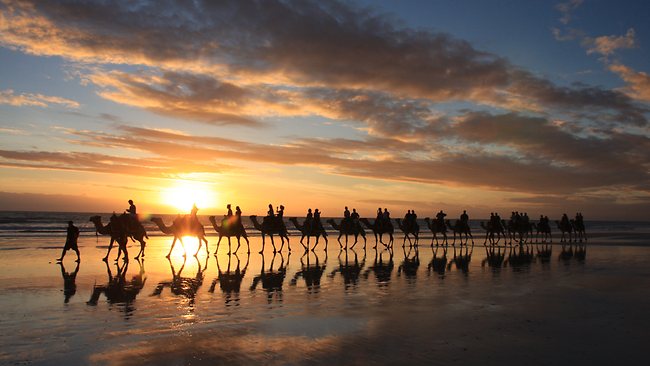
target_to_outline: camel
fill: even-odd
[[[447,270],[451,269],[452,264],[455,264],[456,269],[461,271],[467,275],[469,271],[469,266],[471,261],[471,257],[473,253],[473,248],[474,246],[473,243],[471,247],[465,246],[465,250],[463,253],[463,249],[461,246],[459,255],[457,255],[455,245],[453,248],[453,257],[447,266]]]
[[[122,214],[118,216],[115,215],[122,223],[126,230],[126,236],[131,238],[133,242],[138,241],[140,244],[140,250],[137,256],[133,258],[138,259],[145,256],[145,249],[146,243],[144,239],[149,239],[145,229],[142,224],[128,214]],[[96,229],[99,233],[104,235],[108,235],[99,231],[102,226],[101,216],[94,216],[89,220],[94,223]]]
[[[510,247],[509,253],[507,258],[504,263],[504,265],[508,265],[515,270],[527,269],[534,260],[535,256],[532,246],[526,245],[520,245],[518,248],[514,247]]]
[[[566,242],[567,240],[566,236],[568,235],[568,243],[572,242],[572,236],[574,233],[574,229],[573,220],[570,220],[569,223],[564,223],[564,224],[560,221],[556,220],[556,225],[557,223],[558,228],[561,232],[561,237],[560,242]]]
[[[536,237],[535,241],[537,242],[538,240],[542,242],[542,243],[546,243],[547,241],[552,242],[551,228],[549,224],[544,222],[539,222],[536,226],[535,224],[536,232]]]
[[[403,221],[399,218],[397,218],[396,221],[400,230],[404,233],[404,237],[403,246],[404,248],[406,240],[408,240],[411,247],[414,243],[417,246],[419,239],[419,226],[416,221],[411,225],[405,226]],[[414,240],[412,243],[409,235],[414,235]]]
[[[580,222],[576,220],[571,220],[574,230],[574,240],[579,240],[579,242],[586,241],[587,241],[586,231],[585,230],[585,226],[583,222]]]
[[[86,305],[96,306],[103,293],[110,304],[117,303],[125,304],[125,311],[132,309],[130,305],[143,288],[146,281],[143,264],[136,260],[140,266],[139,274],[134,276],[130,281],[126,281],[126,275],[128,268],[128,262],[125,262],[121,268],[116,262],[117,273],[114,277],[107,262],[106,265],[108,280],[105,285],[94,285],[92,294]]]
[[[241,246],[240,239],[242,237],[246,240],[248,247],[248,253],[250,253],[250,246],[247,234],[241,222],[236,222],[238,221],[236,216],[224,217],[220,226],[217,224],[215,216],[209,216],[209,220],[211,223],[214,229],[219,235],[216,249],[214,253],[215,257],[217,254],[219,245],[223,236],[227,237],[229,246],[228,253],[226,254],[231,254],[231,237],[234,236],[236,237],[238,246],[234,252],[236,253]]]
[[[441,224],[438,220],[432,220],[427,216],[424,220],[427,226],[431,231],[433,235],[431,245],[433,246],[434,239],[437,247],[439,244],[437,236],[437,233],[441,233],[443,236],[443,243],[448,246],[447,230],[446,226],[443,221]]]
[[[185,252],[184,244],[182,240],[182,236],[193,236],[197,237],[199,244],[197,251],[193,256],[197,256],[204,241],[205,242],[206,254],[209,254],[208,243],[203,225],[190,215],[185,215],[183,216],[178,216],[173,222],[171,226],[166,226],[160,217],[152,217],[151,221],[155,223],[161,231],[165,234],[174,236],[172,244],[168,254],[167,254],[166,258],[170,258],[170,256],[177,240],[179,240]],[[183,254],[184,257],[187,254]]]
[[[481,266],[484,267],[486,262],[490,268],[496,269],[500,268],[504,265],[505,255],[505,251],[506,251],[505,247],[493,246],[489,247],[485,246],[486,258],[482,261]],[[500,249],[504,248],[503,251]]]
[[[446,270],[448,262],[447,253],[447,248],[446,246],[442,248],[443,250],[442,256],[438,256],[438,247],[436,247],[434,251],[433,245],[431,248],[433,256],[427,268],[428,270],[428,274],[430,275],[432,270],[436,272],[440,277],[444,277]]]
[[[351,247],[353,249],[358,241],[358,236],[361,235],[364,241],[364,249],[366,245],[366,237],[365,230],[359,225],[354,225],[352,222],[344,223],[345,219],[344,219],[339,226],[333,219],[328,219],[327,221],[335,230],[339,231],[339,235],[337,239],[341,247],[343,247],[340,238],[345,235],[346,244],[345,248],[347,248],[348,240],[348,235],[354,235],[355,240]]]
[[[265,236],[268,235],[269,236],[274,250],[273,251],[275,254],[277,251],[274,243],[273,234],[277,234],[280,236],[282,244],[280,250],[282,251],[284,244],[284,240],[286,239],[288,247],[289,252],[291,251],[288,234],[287,230],[283,222],[282,223],[274,222],[270,221],[268,216],[264,218],[262,224],[259,223],[257,219],[257,215],[251,215],[250,218],[252,222],[255,229],[261,232],[262,240],[262,248],[259,253],[262,254],[264,250],[265,244]]]
[[[384,261],[383,256],[383,250],[378,256],[378,252],[379,251],[375,250],[375,256],[374,261],[372,266],[369,266],[363,274],[364,279],[368,278],[370,272],[373,272],[378,285],[381,286],[386,286],[390,283],[392,272],[394,268],[393,256],[393,252],[390,248],[386,250],[389,257],[387,262]]]
[[[485,240],[483,244],[485,245],[489,239],[491,246],[496,244],[500,241],[502,234],[505,241],[506,234],[504,229],[502,225],[495,225],[491,222],[487,222],[487,224],[484,222],[480,222],[480,226],[486,231],[486,236]],[[496,242],[494,237],[496,233],[497,237]]]
[[[454,234],[453,239],[452,246],[455,246],[456,234],[458,234],[461,241],[461,246],[463,245],[462,240],[462,235],[465,234],[465,244],[466,246],[468,241],[471,237],[472,245],[474,245],[474,241],[468,224],[464,224],[459,220],[455,221],[454,225],[451,224],[449,220],[445,220],[445,222],[448,227]]]
[[[360,218],[360,222],[366,226],[367,228],[372,230],[375,237],[376,243],[373,249],[377,247],[378,242],[383,244],[388,247],[392,245],[394,240],[393,236],[394,230],[393,226],[390,222],[382,224],[376,220],[371,224],[368,219],[364,218]],[[388,244],[383,243],[382,237],[384,233],[389,235],[389,240]]]
[[[413,247],[409,247],[408,255],[404,246],[403,248],[404,259],[398,268],[397,274],[399,278],[404,271],[405,276],[409,282],[415,281],[417,275],[417,271],[420,265],[418,247],[417,246]],[[412,250],[414,253],[413,257],[410,255]]]
[[[123,220],[119,219],[117,215],[113,214],[110,219],[110,221],[107,225],[103,226],[100,216],[94,216],[90,217],[89,221],[94,223],[97,233],[110,236],[111,238],[106,256],[102,259],[106,262],[115,242],[118,242],[118,255],[115,261],[119,260],[123,250],[125,254],[123,261],[128,261],[128,252],[127,248],[128,238],[126,227]]]
[[[300,242],[306,250],[309,250],[309,245],[310,237],[316,237],[316,242],[312,251],[315,250],[316,246],[318,245],[319,239],[322,236],[325,241],[325,252],[327,249],[328,241],[326,232],[322,226],[312,220],[312,227],[310,228],[305,226],[303,222],[302,226],[295,217],[291,217],[289,220],[301,233],[301,237]],[[303,241],[306,236],[307,238],[307,246],[303,245]]]
[[[299,278],[303,277],[306,286],[309,293],[316,293],[319,291],[321,279],[325,271],[327,262],[327,252],[325,252],[325,259],[323,263],[320,263],[318,255],[314,252],[315,259],[315,263],[310,263],[310,255],[309,251],[306,251],[300,259],[301,265],[301,270],[296,272],[290,283],[291,286],[295,286]],[[307,259],[306,264],[303,259],[306,255]]]

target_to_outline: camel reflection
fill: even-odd
[[[339,267],[333,270],[329,275],[330,278],[333,278],[337,272],[340,273],[343,278],[345,289],[347,289],[351,287],[355,288],[357,286],[359,278],[361,271],[365,265],[366,257],[366,251],[364,250],[363,260],[359,263],[357,252],[351,248],[349,251],[354,254],[354,259],[351,264],[348,257],[348,250],[344,250],[339,251],[338,259],[339,261]],[[345,260],[341,261],[341,254],[345,251]]]
[[[432,249],[433,257],[428,265],[428,275],[430,275],[432,270],[438,274],[443,279],[447,268],[448,261],[447,254],[447,246],[440,248],[436,246],[434,250],[433,246]],[[442,250],[442,255],[439,255],[439,250]]]
[[[284,280],[286,276],[286,268],[283,254],[280,252],[275,252],[269,266],[268,270],[265,270],[265,257],[262,252],[262,258],[261,271],[259,275],[254,277],[250,290],[254,291],[260,281],[262,283],[262,287],[267,293],[267,299],[268,303],[271,303],[275,295],[278,301],[282,303],[282,289]],[[279,255],[282,261],[281,262],[278,268],[273,270],[275,258]],[[287,267],[290,257],[290,252],[287,257]]]
[[[504,265],[505,260],[506,250],[505,246],[489,245],[491,246],[485,246],[486,257],[481,263],[482,268],[487,264],[489,268],[495,269],[496,270],[502,268]]]
[[[455,245],[453,248],[453,257],[446,267],[448,271],[454,264],[456,269],[461,271],[464,275],[469,273],[469,266],[471,261],[471,257],[473,253],[474,244],[470,245],[472,246],[467,246],[461,247],[458,254]]]
[[[247,268],[249,264],[250,254],[247,254],[246,262],[242,269],[241,267],[240,269],[241,261],[235,252],[234,254],[228,254],[228,262],[226,270],[222,271],[219,262],[219,257],[216,255],[216,260],[218,273],[218,277],[214,279],[208,292],[214,293],[217,282],[218,282],[221,290],[225,297],[225,303],[228,307],[232,301],[234,305],[238,305],[240,299],[239,295],[242,281],[245,276]],[[235,257],[237,261],[236,268],[231,271],[231,261],[232,257]]]
[[[568,264],[574,259],[580,263],[584,263],[586,256],[586,245],[580,244],[571,245],[571,244],[567,245],[563,245],[560,253],[558,259],[566,264]]]
[[[398,276],[400,276],[403,272],[407,280],[407,282],[411,283],[415,282],[417,275],[417,271],[420,265],[418,247],[414,246],[409,248],[408,254],[403,246],[404,259],[398,268]]]
[[[79,270],[79,263],[77,260],[76,265],[74,272],[68,273],[65,268],[63,262],[59,262],[61,273],[64,283],[64,303],[69,303],[70,298],[75,295],[77,287],[76,284],[76,277]]]
[[[117,274],[113,276],[110,265],[105,261],[108,278],[108,282],[103,285],[95,285],[90,299],[86,304],[96,306],[100,297],[103,293],[110,304],[119,304],[124,306],[120,308],[128,315],[132,313],[134,309],[132,304],[136,297],[142,289],[146,281],[144,266],[144,260],[136,260],[140,268],[140,272],[129,281],[126,280],[126,274],[130,263],[126,262],[121,266],[117,263],[114,264],[117,269]]]
[[[536,245],[537,256],[542,264],[543,265],[550,263],[550,262],[552,255],[552,246],[548,243],[541,245]],[[544,266],[545,268],[548,266]]]
[[[535,258],[535,253],[532,245],[520,245],[515,247],[511,247],[509,251],[508,256],[504,264],[511,267],[515,271],[529,270],[531,264]]]
[[[393,256],[393,252],[391,248],[382,250],[378,255],[379,250],[375,249],[375,256],[374,261],[372,266],[368,267],[364,274],[364,279],[367,279],[371,271],[374,273],[376,281],[379,286],[387,286],[390,282],[393,268],[394,268]],[[384,252],[388,252],[388,261],[384,262],[383,256]]]
[[[309,293],[318,293],[320,288],[320,284],[322,276],[326,268],[327,258],[327,252],[325,252],[325,258],[321,266],[318,255],[316,252],[315,252],[306,251],[300,259],[301,265],[301,270],[296,273],[291,281],[291,285],[295,286],[299,277],[303,277]],[[310,263],[310,258],[313,253],[316,262]],[[306,256],[306,264],[304,259]]]
[[[160,296],[165,287],[169,287],[171,292],[175,295],[189,299],[189,305],[193,306],[198,289],[202,286],[204,278],[204,273],[207,269],[209,256],[206,256],[205,265],[202,267],[198,258],[194,257],[197,264],[197,274],[193,277],[183,277],[182,272],[185,267],[187,261],[187,257],[183,257],[183,262],[180,269],[176,272],[174,267],[172,261],[168,258],[172,275],[172,279],[168,281],[163,281],[159,282],[151,296]]]

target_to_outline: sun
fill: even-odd
[[[174,185],[167,188],[162,191],[162,200],[167,205],[175,208],[181,212],[189,212],[194,204],[201,208],[217,207],[218,194],[213,188],[211,184],[201,182],[185,180],[176,180]]]

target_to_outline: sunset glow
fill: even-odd
[[[162,202],[182,213],[189,213],[195,203],[199,209],[208,209],[217,207],[218,203],[218,195],[213,186],[203,183],[190,181],[180,180],[175,182],[173,186],[167,188],[162,191],[161,196]]]

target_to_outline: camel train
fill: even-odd
[[[351,214],[346,208],[342,221],[331,218],[324,221],[338,234],[337,240],[341,249],[347,249],[351,235],[355,238],[349,248],[354,248],[361,237],[366,249],[366,229],[370,230],[375,238],[374,250],[380,243],[386,248],[392,248],[394,241],[394,222],[403,234],[402,248],[409,242],[409,247],[418,246],[420,237],[420,225],[416,219],[415,211],[409,210],[404,219],[391,219],[387,209],[378,209],[377,218],[373,221],[359,216],[355,209]],[[537,222],[532,222],[526,213],[514,212],[509,220],[501,219],[498,214],[492,213],[489,221],[480,221],[480,227],[485,231],[484,246],[498,246],[500,242],[507,246],[552,243],[552,229],[548,217],[542,215]],[[110,240],[107,252],[103,260],[107,261],[114,244],[118,244],[118,253],[115,262],[123,255],[123,260],[128,261],[128,239],[140,243],[140,250],[134,258],[144,257],[146,244],[147,232],[137,216],[126,213],[119,215],[113,213],[107,225],[103,225],[101,216],[92,216],[89,221],[93,223],[98,234],[109,236]],[[446,214],[441,211],[434,218],[424,217],[425,228],[432,233],[430,246],[456,246],[457,239],[461,246],[475,245],[466,211],[456,220],[445,219]],[[204,244],[206,254],[210,254],[204,225],[198,220],[196,205],[190,214],[176,216],[170,225],[166,224],[161,217],[153,217],[149,220],[154,223],[162,233],[173,237],[170,249],[165,257],[169,258],[178,240],[186,253],[183,237],[196,237],[199,245],[193,256],[198,256]],[[262,238],[262,247],[259,253],[264,253],[267,236],[270,240],[274,253],[282,252],[286,241],[289,253],[291,250],[289,232],[283,217],[284,206],[280,206],[276,214],[270,204],[268,215],[260,220],[257,215],[249,215],[252,229],[259,231]],[[246,240],[248,254],[250,251],[249,235],[242,221],[239,206],[234,216],[228,204],[228,213],[220,219],[213,215],[208,218],[218,238],[214,255],[217,255],[221,241],[225,237],[228,241],[228,254],[237,253],[241,246],[241,239]],[[301,236],[300,242],[305,251],[315,251],[321,239],[325,242],[324,249],[327,252],[328,240],[328,231],[321,222],[318,208],[313,216],[310,208],[306,218],[301,223],[295,216],[288,219]],[[587,240],[582,213],[577,213],[575,219],[571,219],[565,214],[555,222],[560,234],[559,242],[563,244],[580,243]],[[538,255],[547,256],[548,249],[540,249]],[[233,251],[231,240],[234,236],[237,241],[237,246]],[[281,239],[280,247],[276,247],[274,235]],[[345,244],[341,241],[345,235]],[[388,240],[383,240],[386,233]],[[313,246],[310,241],[315,238]]]

